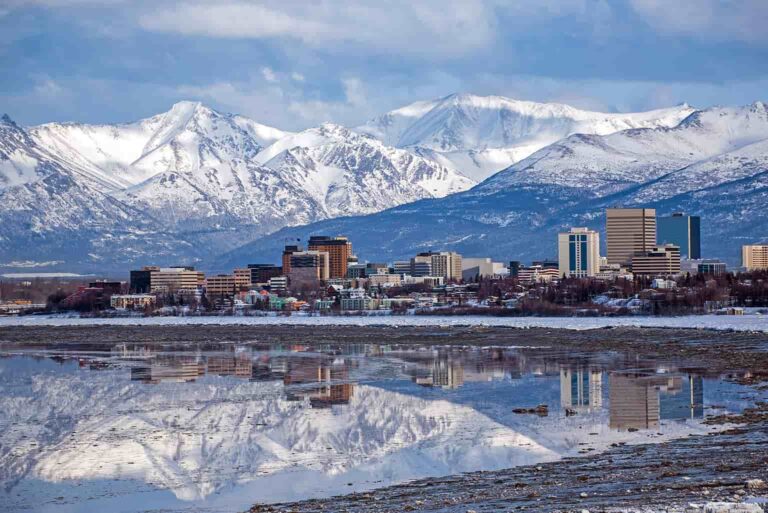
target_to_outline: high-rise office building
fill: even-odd
[[[297,245],[286,245],[282,254],[282,268],[283,274],[287,274],[291,271],[290,263],[291,255],[294,253],[304,251],[301,247]]]
[[[445,252],[429,252],[419,253],[412,261],[412,266],[418,263],[429,263],[431,267],[430,276],[439,276],[443,277],[447,280],[462,280],[462,256],[455,252]],[[417,274],[412,275],[417,276]]]
[[[634,208],[608,208],[606,212],[606,232],[607,260],[609,265],[622,265],[627,264],[635,253],[648,252],[656,246],[656,209]]]
[[[666,244],[674,244],[680,248],[681,257],[689,259],[701,259],[700,234],[700,217],[685,215],[681,213],[675,213],[670,216],[664,217],[657,217],[656,221],[657,225],[657,233],[656,240],[659,245]]]
[[[768,270],[768,245],[744,245],[742,248],[742,264],[748,271],[761,270]]]
[[[347,273],[348,264],[349,260],[352,255],[352,243],[345,237],[313,236],[309,238],[308,247],[309,251],[315,251],[326,252],[329,258],[330,274],[330,278],[345,278]]]
[[[328,253],[320,251],[305,251],[293,253],[290,258],[290,270],[287,276],[289,277],[291,288],[299,288],[303,286],[317,286],[321,282],[328,281],[330,269]]]
[[[559,264],[558,269],[560,276],[573,277],[588,277],[597,275],[600,269],[599,240],[599,233],[585,228],[573,228],[568,232],[558,234]]]
[[[140,270],[130,270],[130,285],[129,289],[131,293],[138,294],[148,294],[151,290],[151,275],[152,269],[159,269],[159,267],[146,267]]]

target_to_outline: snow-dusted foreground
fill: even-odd
[[[114,325],[118,326],[137,325],[237,325],[269,326],[278,325],[329,325],[362,326],[380,325],[391,326],[494,326],[520,328],[531,328],[538,327],[583,330],[622,326],[641,327],[686,328],[768,332],[768,315],[723,316],[713,315],[666,317],[622,317],[572,318],[534,317],[452,316],[395,316],[383,315],[361,316],[307,316],[303,315],[254,317],[232,316],[202,317],[147,317],[125,318],[87,318],[52,316],[0,317],[0,326],[63,326]]]

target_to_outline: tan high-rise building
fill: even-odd
[[[748,271],[759,270],[768,270],[768,244],[766,245],[746,245],[742,246],[742,264]]]
[[[609,265],[617,264],[621,265],[627,264],[635,253],[641,253],[651,251],[656,245],[656,209],[634,208],[608,208],[606,212],[606,229],[607,259]]]
[[[454,280],[458,281],[462,279],[462,256],[455,252],[427,252],[419,253],[412,261],[412,265],[416,266],[420,263],[429,263],[431,267],[430,271],[432,276],[444,277],[446,281],[450,280]]]
[[[345,278],[347,273],[349,259],[352,255],[352,243],[345,237],[313,236],[309,238],[308,247],[309,251],[327,252],[329,258],[330,278]]]

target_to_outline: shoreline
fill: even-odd
[[[647,328],[698,329],[724,331],[768,332],[768,315],[753,314],[740,316],[710,315],[695,315],[668,317],[525,317],[461,316],[402,316],[382,315],[360,316],[242,316],[146,317],[90,317],[34,316],[0,317],[0,328],[18,326],[111,326],[115,327],[136,326],[240,326],[263,327],[288,326],[325,326],[346,327],[350,326],[431,327],[449,326],[460,327],[469,326],[486,327],[537,328],[585,330],[624,327]]]
[[[752,384],[768,380],[768,333],[747,331],[723,331],[707,329],[623,326],[600,329],[575,329],[534,326],[528,327],[473,325],[373,325],[319,326],[310,324],[296,325],[268,325],[269,329],[253,329],[258,326],[243,324],[218,324],[132,325],[86,324],[57,326],[46,325],[0,326],[0,349],[51,346],[91,347],[96,350],[107,350],[117,344],[127,343],[151,346],[188,346],[286,344],[341,345],[358,344],[422,346],[511,347],[558,349],[588,353],[610,351],[619,351],[665,360],[684,360],[710,370],[722,372],[749,370]]]

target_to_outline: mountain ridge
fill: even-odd
[[[0,135],[0,194],[6,201],[0,211],[1,230],[0,269],[17,269],[8,263],[58,261],[56,245],[76,241],[88,251],[69,251],[57,269],[114,269],[147,263],[191,263],[223,270],[261,258],[273,260],[283,237],[302,237],[312,232],[356,234],[356,249],[389,258],[399,258],[417,250],[449,247],[472,253],[513,259],[552,251],[551,234],[568,225],[596,226],[605,202],[658,205],[663,213],[688,206],[708,212],[718,222],[734,222],[725,211],[748,203],[745,213],[760,227],[764,216],[758,210],[768,147],[768,118],[765,103],[694,110],[687,105],[636,114],[596,114],[633,126],[607,134],[574,133],[558,139],[477,184],[456,169],[458,151],[475,166],[501,162],[523,147],[491,148],[491,141],[540,133],[499,111],[490,114],[488,125],[468,107],[512,104],[545,113],[558,108],[572,117],[553,121],[572,127],[577,116],[595,120],[595,113],[557,104],[538,104],[495,97],[453,95],[438,100],[417,102],[373,119],[389,119],[393,134],[425,119],[449,119],[437,130],[423,133],[439,142],[444,135],[454,146],[396,148],[370,134],[328,122],[300,132],[283,132],[238,115],[221,113],[198,102],[178,102],[169,111],[137,121],[113,125],[50,123],[25,129],[4,115]],[[734,241],[734,229],[716,231],[721,241],[712,250],[721,257],[726,241]],[[463,133],[492,135],[487,144],[463,138]],[[115,223],[105,222],[111,210]]]

